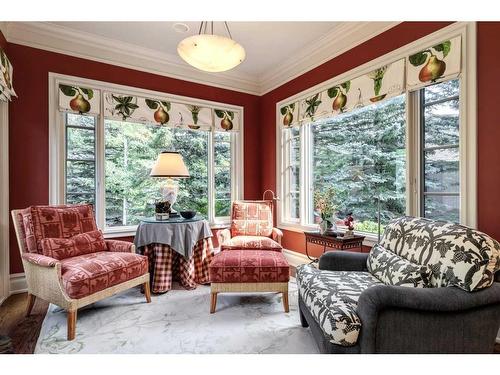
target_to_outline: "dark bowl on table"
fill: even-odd
[[[191,219],[195,217],[197,212],[198,211],[180,211],[180,215],[185,219]]]

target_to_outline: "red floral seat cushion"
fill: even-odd
[[[210,282],[229,283],[277,282],[289,282],[289,265],[285,257],[281,252],[264,250],[234,250],[230,251],[223,251],[215,256],[209,266]]]
[[[34,238],[36,242],[36,252],[42,254],[41,240],[45,238],[70,238],[78,234],[94,231],[98,229],[95,222],[92,205],[86,204],[80,205],[43,206],[31,206],[31,216]]]
[[[41,240],[42,249],[43,255],[59,260],[81,255],[103,251],[107,251],[107,245],[101,231],[95,231],[79,234],[68,239],[62,238],[46,238]]]
[[[221,250],[243,250],[247,249],[262,250],[268,250],[281,251],[283,247],[278,243],[270,238],[266,237],[256,236],[237,236],[232,238],[225,242],[221,246]]]
[[[148,272],[148,262],[147,257],[140,255],[131,253],[113,252],[107,251],[87,254],[61,260],[62,274],[62,281],[66,292],[70,298],[79,299],[140,276]]]

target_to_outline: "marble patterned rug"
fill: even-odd
[[[216,314],[209,314],[210,287],[201,285],[195,290],[187,291],[174,284],[176,289],[162,295],[152,297],[152,303],[146,305],[144,296],[135,288],[89,306],[78,311],[76,338],[72,341],[66,341],[66,312],[54,305],[50,306],[42,326],[35,353],[213,353],[221,354],[228,353],[244,354],[249,353],[318,353],[317,348],[309,329],[301,327],[298,313],[296,284],[293,279],[290,283],[290,313],[284,313],[280,294],[269,293],[257,294],[221,294],[218,298]]]

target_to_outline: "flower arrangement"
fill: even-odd
[[[347,228],[348,226],[348,230],[354,230],[354,220],[352,216],[352,213],[349,213],[344,220],[344,224]]]
[[[347,230],[344,235],[345,238],[349,238],[354,236],[353,229],[354,231],[354,220],[351,211],[351,213],[348,214],[344,220],[344,224],[347,228]]]
[[[314,191],[314,197],[315,215],[321,218],[320,226],[320,230],[323,234],[329,231],[332,231],[333,223],[333,218],[336,208],[334,201],[335,195],[335,191],[333,187],[331,187],[323,191]]]

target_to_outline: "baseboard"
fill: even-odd
[[[10,294],[16,294],[23,293],[27,291],[27,287],[25,275],[24,273],[18,273],[14,274],[10,274]]]

